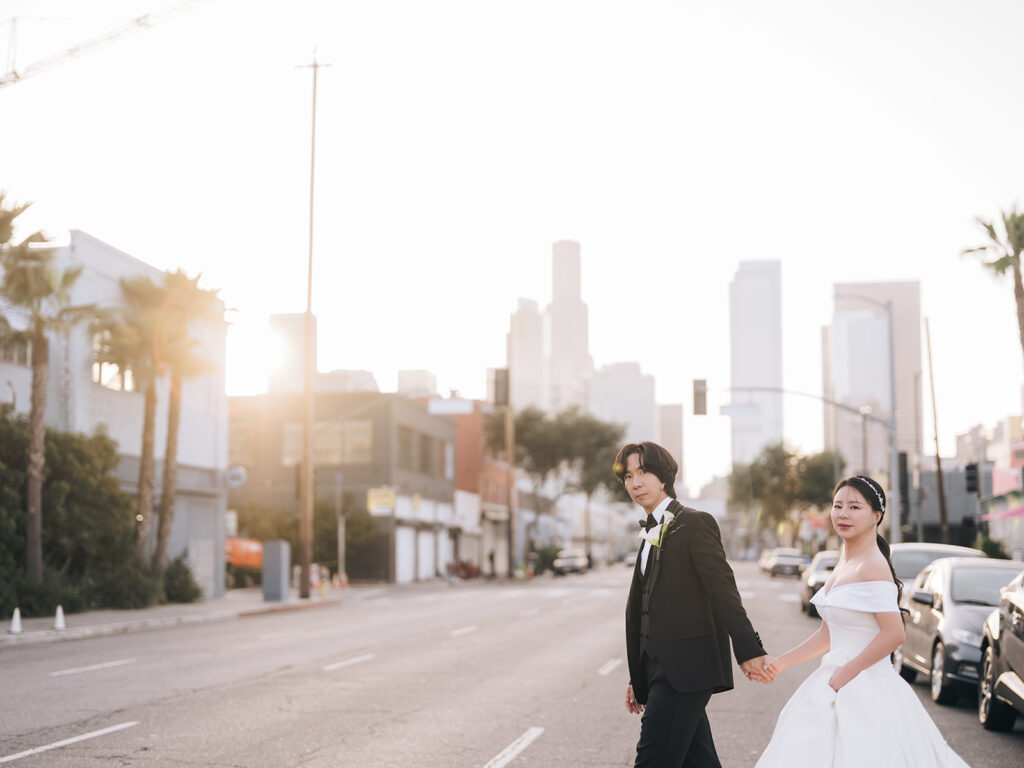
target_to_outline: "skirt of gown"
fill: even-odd
[[[880,629],[873,613],[897,611],[895,583],[864,582],[834,588],[829,596],[822,590],[811,599],[830,628],[831,650],[823,656],[820,665],[796,690],[779,715],[771,741],[757,763],[757,768],[967,768],[967,764],[948,746],[911,686],[897,674],[887,658],[869,666],[836,692],[827,684],[835,670],[858,654]]]

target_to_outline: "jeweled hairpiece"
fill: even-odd
[[[885,506],[885,502],[878,488],[871,479],[863,476],[855,476],[860,480],[870,487],[878,499],[880,504],[881,512],[884,514],[886,510]]]

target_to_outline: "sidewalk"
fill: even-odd
[[[190,604],[165,604],[137,610],[97,610],[65,615],[66,630],[54,630],[54,616],[22,620],[22,634],[10,634],[11,623],[8,618],[0,628],[0,650],[18,644],[50,642],[129,633],[176,626],[230,620],[246,616],[340,604],[343,590],[331,589],[325,597],[316,591],[306,600],[299,599],[297,590],[292,590],[288,601],[264,602],[261,587],[228,590],[224,596]]]

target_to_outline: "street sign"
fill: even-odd
[[[245,468],[241,466],[236,466],[228,469],[226,473],[226,482],[229,487],[235,489],[242,487],[247,480],[247,472]]]
[[[373,515],[385,515],[389,514],[394,510],[395,502],[395,490],[392,488],[372,488],[367,490],[367,509]]]

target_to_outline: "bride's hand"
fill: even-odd
[[[784,669],[779,659],[775,657],[768,657],[764,664],[765,672],[767,673],[771,680],[774,680]]]
[[[852,673],[844,666],[835,670],[829,680],[828,684],[834,691],[838,692],[841,688],[847,684],[855,677],[855,673]]]

